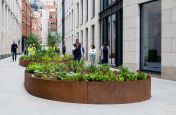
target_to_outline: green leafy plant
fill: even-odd
[[[147,75],[144,73],[140,72],[134,73],[130,72],[128,68],[119,67],[119,71],[113,71],[111,70],[109,65],[92,66],[88,66],[86,65],[84,60],[80,61],[71,61],[67,64],[46,63],[34,63],[28,66],[26,70],[27,72],[32,73],[37,77],[44,79],[54,79],[70,81],[83,81],[87,82],[88,81],[92,81],[96,82],[97,81],[101,82],[110,81],[128,81],[139,80],[143,80],[147,79]]]
[[[87,66],[85,69],[89,72],[93,73],[97,71],[99,69],[95,66],[91,65],[92,66]]]
[[[39,50],[41,49],[41,47],[40,43],[38,39],[35,35],[31,33],[28,38],[26,42],[26,49],[29,47],[31,47],[29,46],[35,44],[36,49]]]
[[[52,47],[56,45],[56,44],[59,45],[61,41],[61,38],[59,34],[58,33],[54,33],[54,34],[49,33],[48,36],[48,46],[51,46]]]
[[[146,80],[147,78],[147,74],[146,74],[142,72],[137,72],[137,76],[136,74],[138,80]]]
[[[34,73],[40,71],[42,71],[44,69],[44,65],[39,63],[34,63],[30,65],[26,68],[26,71],[30,73]]]
[[[133,73],[129,71],[129,70],[126,66],[124,69],[121,65],[119,68],[118,76],[118,80],[121,81],[128,81],[139,80],[143,80],[147,79],[147,74],[146,74],[142,72]]]
[[[61,56],[60,54],[53,52],[39,51],[41,52],[38,52],[33,55],[25,55],[20,57],[21,60],[36,61],[44,62],[57,61],[62,61],[71,60],[72,58],[72,56],[71,55]]]
[[[30,57],[26,55],[22,56],[19,58],[22,60],[30,60]]]

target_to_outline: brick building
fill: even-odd
[[[25,42],[27,38],[30,34],[32,26],[31,21],[31,9],[30,5],[29,0],[22,0],[22,51],[24,51]]]
[[[40,42],[41,42],[41,29],[42,27],[41,24],[42,26],[41,21],[41,16],[42,12],[40,11],[33,11],[32,18],[32,33],[37,37]]]
[[[45,8],[48,9],[49,13],[49,21],[51,25],[50,24],[51,32],[55,32],[53,33],[57,32],[57,5],[55,1],[45,1],[44,4],[45,4]]]

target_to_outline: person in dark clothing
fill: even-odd
[[[64,45],[63,43],[62,50],[62,54],[65,55],[66,49],[65,43]]]
[[[11,49],[12,57],[13,61],[16,61],[17,55],[17,50],[18,46],[14,41],[12,45],[11,44]]]
[[[73,45],[72,51],[74,58],[75,61],[80,61],[82,56],[83,56],[83,48],[79,41],[79,39],[76,39],[76,43],[74,44]]]
[[[101,63],[103,64],[107,64],[109,59],[109,48],[105,43],[101,48],[100,53]]]

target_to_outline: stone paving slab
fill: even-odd
[[[106,105],[93,105],[79,104],[59,102],[42,99],[32,96],[25,91],[24,86],[24,70],[26,69],[18,65],[18,62],[12,62],[11,58],[7,58],[7,59],[0,60],[0,115],[176,115],[176,82],[174,81],[163,80],[156,78],[152,78],[152,98],[149,100],[144,102],[128,104]]]

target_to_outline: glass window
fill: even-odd
[[[92,12],[92,18],[95,17],[95,0],[92,0],[92,4],[93,6],[92,9],[93,7]]]
[[[83,46],[83,30],[81,30],[81,43]]]
[[[101,0],[100,8],[102,12],[103,10],[103,0]]]
[[[89,4],[88,0],[86,0],[86,20],[85,20],[87,23],[88,19],[88,4]]]
[[[77,32],[77,37],[79,40],[79,32]]]
[[[112,17],[112,22],[111,27],[112,25],[111,30],[112,28],[112,32],[111,35],[112,33],[111,38],[111,46],[110,44],[111,48],[110,56],[111,60],[111,65],[112,63],[115,67],[115,63],[116,49],[116,45],[115,47],[116,43],[116,26],[117,28],[116,21],[116,14],[113,14]]]
[[[103,42],[104,37],[103,39],[104,33],[103,31],[105,29],[103,28],[104,26],[104,22],[103,24],[104,20],[101,20],[100,25],[100,30],[101,28],[100,33],[100,42],[101,44],[99,48],[100,48],[103,43]]]
[[[101,0],[101,11],[102,11],[108,7],[109,7],[115,3],[120,1],[122,0]]]
[[[155,1],[141,5],[141,69],[143,70],[160,72],[161,70],[161,2],[162,1],[158,0],[156,1]]]
[[[112,0],[112,4],[113,4],[117,1],[119,0]]]
[[[116,64],[115,65],[116,51],[116,45],[115,47],[116,43],[116,26],[117,28],[116,21],[116,14],[112,14],[114,15],[109,16],[108,21],[108,39],[109,43],[108,41],[109,44],[108,45],[110,49],[110,62],[109,60],[110,64],[111,64],[115,66]]]
[[[86,28],[86,51],[85,49],[86,53],[86,57],[88,60],[88,49],[89,51],[88,46],[88,42],[89,44],[88,39],[88,28]]]
[[[110,37],[111,39],[111,16],[109,16],[108,19],[108,46],[110,46],[111,41]]]
[[[79,24],[83,24],[83,0],[81,0],[81,23]]]
[[[95,42],[95,25],[92,25],[92,44],[96,43]]]
[[[77,3],[77,28],[79,25],[79,3]]]
[[[112,2],[112,0],[108,0],[108,6],[110,6]]]
[[[73,32],[73,22],[74,24],[73,15],[73,11],[72,9],[71,18],[72,21],[71,28]]]

